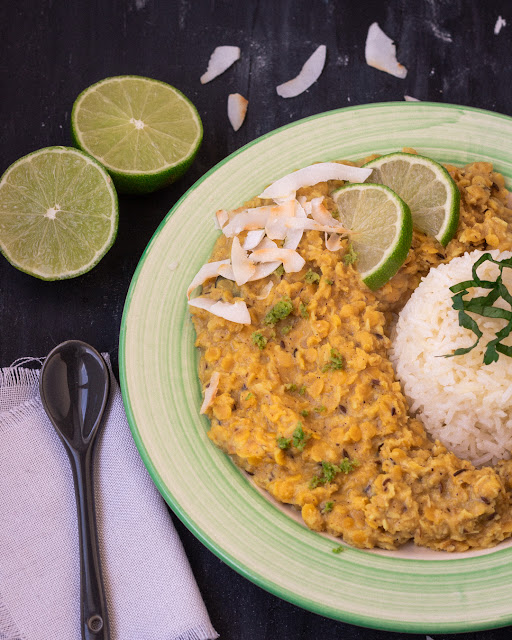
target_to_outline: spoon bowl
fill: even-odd
[[[92,457],[94,443],[108,399],[110,384],[109,370],[101,355],[91,346],[79,340],[69,340],[55,347],[46,358],[40,373],[40,393],[43,406],[65,447],[72,468],[77,505],[78,525],[80,550],[81,598],[81,631],[83,640],[108,640],[110,636],[105,594],[102,579],[95,518]]]

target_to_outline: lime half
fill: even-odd
[[[445,168],[430,158],[408,153],[398,152],[386,155],[369,162],[363,166],[374,169],[367,182],[383,184],[395,191],[407,204],[411,211],[414,226],[421,231],[434,237],[444,246],[448,243],[455,234],[458,224],[460,195],[457,186]]]
[[[118,223],[118,206],[116,193],[109,175],[97,161],[76,149],[63,147],[49,147],[24,156],[9,167],[0,180],[0,248],[4,255],[16,268],[44,280],[55,280],[75,277],[89,271],[104,256],[115,240]]]
[[[412,240],[412,220],[409,208],[398,195],[384,185],[365,184],[344,185],[332,195],[338,207],[340,219],[344,226],[354,232],[351,241],[357,256],[356,264],[362,279],[369,288],[375,291],[393,277],[406,259]]]
[[[145,193],[154,191],[171,183],[184,174],[192,162],[201,144],[203,131],[201,120],[195,107],[181,92],[166,83],[138,76],[118,76],[105,79],[89,87],[79,95],[73,106],[71,117],[71,126],[74,143],[104,165],[111,175],[118,191],[126,193]]]

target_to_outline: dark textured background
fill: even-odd
[[[242,145],[279,126],[316,113],[350,105],[403,99],[404,94],[427,100],[480,107],[512,115],[512,4],[504,0],[399,0],[392,2],[353,0],[209,0],[20,0],[0,3],[0,108],[1,172],[22,155],[48,145],[70,145],[69,122],[73,101],[86,86],[113,74],[140,74],[169,82],[183,91],[197,106],[204,125],[204,141],[192,169],[175,185],[148,197],[120,197],[120,230],[114,247],[94,270],[78,279],[60,282],[43,282],[19,272],[0,257],[0,366],[7,366],[19,356],[43,356],[55,345],[68,338],[81,338],[110,353],[117,365],[118,335],[125,296],[137,262],[157,226],[178,198],[207,170]],[[306,612],[261,590],[221,563],[177,521],[178,528],[214,625],[224,640],[300,640],[342,638],[346,640],[396,640],[410,636],[354,627]],[[405,81],[366,66],[363,50],[368,27],[375,20],[397,43],[398,59],[410,70]],[[320,80],[301,96],[286,100],[278,97],[274,86],[293,77],[319,43],[327,46],[327,62]],[[213,48],[221,44],[240,45],[243,57],[227,72],[203,87],[199,82]],[[239,131],[233,133],[226,116],[227,94],[240,91],[250,102],[246,121]],[[504,640],[510,638],[512,628],[460,635],[465,640]],[[497,36],[492,32],[499,14],[509,22]]]

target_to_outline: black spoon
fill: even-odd
[[[80,553],[81,593],[81,631],[83,640],[109,640],[110,636],[105,594],[102,579],[95,518],[92,465],[92,454],[94,441],[99,428],[108,397],[110,383],[109,372],[105,362],[97,351],[83,341],[69,340],[55,347],[46,358],[40,374],[40,393],[43,406],[64,445],[72,467],[77,504]]]

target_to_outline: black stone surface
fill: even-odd
[[[178,87],[196,104],[204,124],[204,143],[191,170],[177,184],[147,197],[120,197],[120,222],[117,242],[97,267],[80,278],[59,282],[44,282],[21,273],[0,257],[0,366],[6,366],[21,356],[43,356],[59,342],[72,338],[88,341],[101,351],[108,351],[117,365],[118,337],[125,296],[135,267],[150,237],[173,204],[199,177],[234,150],[277,127],[323,111],[358,104],[403,99],[404,93],[425,100],[474,106],[512,115],[512,5],[505,0],[399,0],[388,2],[344,0],[88,0],[19,0],[0,3],[0,172],[21,156],[44,146],[71,144],[69,126],[72,103],[83,89],[104,77],[120,74],[138,74],[160,79]],[[415,636],[363,629],[321,617],[274,597],[237,574],[209,551],[175,518],[178,528],[213,623],[223,640],[309,640],[339,638],[346,640],[397,640]],[[364,48],[368,26],[375,21],[397,42],[398,58],[410,71],[403,81],[365,65]],[[318,44],[327,45],[327,64],[318,82],[300,96],[286,101],[275,94],[275,86],[293,77]],[[239,45],[243,57],[225,74],[203,87],[198,81],[214,48],[220,44]],[[226,112],[227,95],[237,91],[250,100],[246,122],[236,134],[230,127]],[[460,640],[504,640],[509,638],[512,628],[462,634]],[[497,36],[493,31],[499,15],[509,22]]]

